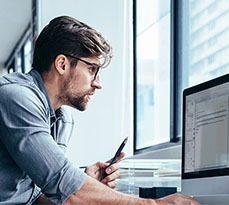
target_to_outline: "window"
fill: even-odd
[[[5,65],[7,68],[9,73],[14,72],[21,72],[25,73],[29,71],[31,69],[32,53],[32,39],[33,39],[31,31],[31,27],[29,26],[26,32],[25,37],[27,38],[23,38],[18,41],[21,42],[17,44],[13,52],[5,64]]]
[[[186,29],[182,31],[186,36],[188,47],[188,52],[184,53],[189,60],[184,62],[182,69],[187,69],[187,72],[184,72],[183,78],[187,79],[183,85],[183,87],[191,86],[211,79],[218,76],[225,74],[229,72],[229,37],[229,5],[227,0],[210,0],[200,1],[191,0],[187,1],[183,1],[187,3],[186,7],[187,9],[186,14],[189,14],[184,16],[186,22],[188,26],[181,28]],[[191,5],[195,3],[194,9]],[[183,43],[183,48],[185,45]]]
[[[31,69],[32,59],[32,42],[31,38],[28,38],[23,47],[24,59],[24,65],[23,72],[27,73]]]
[[[168,0],[144,0],[146,1],[135,0],[136,12],[136,26],[135,31],[136,49],[135,55],[136,61],[135,80],[136,98],[135,96],[136,123],[135,134],[136,132],[135,145],[137,150],[164,142],[169,142],[169,136],[170,90],[170,4]]]
[[[27,73],[31,68],[33,48],[34,40],[37,35],[37,23],[38,25],[37,18],[37,0],[32,0],[31,15],[31,19],[29,20],[27,28],[23,31],[17,31],[19,32],[23,32],[21,37],[18,41],[4,65],[7,69],[9,74],[10,73],[15,72],[20,72]]]
[[[135,90],[135,125],[134,132],[135,138],[134,147],[136,152],[161,145],[167,146],[171,141],[175,141],[181,137],[182,93],[183,89],[214,78],[220,76],[229,72],[229,5],[227,0],[205,0],[201,1],[191,0],[135,0],[134,3],[134,48],[135,76],[134,80]]]

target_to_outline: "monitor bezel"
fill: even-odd
[[[219,85],[229,82],[229,74],[228,74],[221,76],[205,82],[188,88],[184,89],[183,94],[183,103],[182,122],[182,163],[181,178],[184,179],[191,179],[209,177],[224,176],[229,175],[229,167],[225,168],[220,168],[208,170],[195,171],[191,172],[185,172],[184,166],[185,166],[185,128],[185,113],[186,101],[186,97],[190,95],[207,89],[212,88]]]

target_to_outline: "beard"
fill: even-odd
[[[67,105],[80,111],[85,111],[87,107],[88,101],[86,98],[87,95],[75,96],[74,96],[71,94],[67,94],[58,98],[60,99],[62,103],[60,104],[64,105]]]
[[[72,93],[71,82],[72,79],[71,74],[64,82],[64,84],[62,90],[62,95],[58,97],[60,101],[63,105],[67,105],[76,109],[80,111],[85,111],[87,107],[88,101],[87,96],[89,91],[82,92],[77,94]]]
[[[87,107],[87,101],[85,99],[85,95],[82,96],[69,98],[68,99],[68,105],[80,111],[85,111]]]

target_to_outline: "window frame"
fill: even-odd
[[[181,133],[181,102],[178,98],[182,97],[177,94],[182,92],[181,84],[178,79],[181,79],[182,73],[181,71],[182,59],[179,57],[181,49],[182,33],[181,25],[182,21],[182,1],[176,0],[170,0],[171,12],[170,11],[171,19],[170,26],[171,30],[170,37],[170,131],[169,142],[161,143],[156,145],[152,145],[148,147],[137,149],[137,125],[136,127],[137,121],[137,87],[137,39],[137,0],[133,0],[133,69],[134,67],[133,78],[134,100],[133,104],[134,112],[134,121],[133,119],[134,126],[133,130],[134,136],[133,149],[135,154],[145,153],[151,151],[174,146],[181,144],[181,136],[178,134]]]
[[[8,58],[4,64],[4,67],[7,69],[8,73],[13,72],[15,72],[17,68],[16,61],[17,63],[17,58],[20,57],[21,59],[21,67],[20,72],[24,73],[25,71],[25,58],[24,47],[29,39],[31,42],[31,54],[33,54],[35,40],[37,35],[38,31],[37,6],[37,0],[32,0],[31,16],[31,20],[28,24],[27,27],[24,31],[17,43],[14,47]]]

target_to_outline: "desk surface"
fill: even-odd
[[[193,198],[195,198],[200,202],[201,202],[202,205],[224,205],[229,204],[229,195],[214,195],[210,196],[197,196]]]

